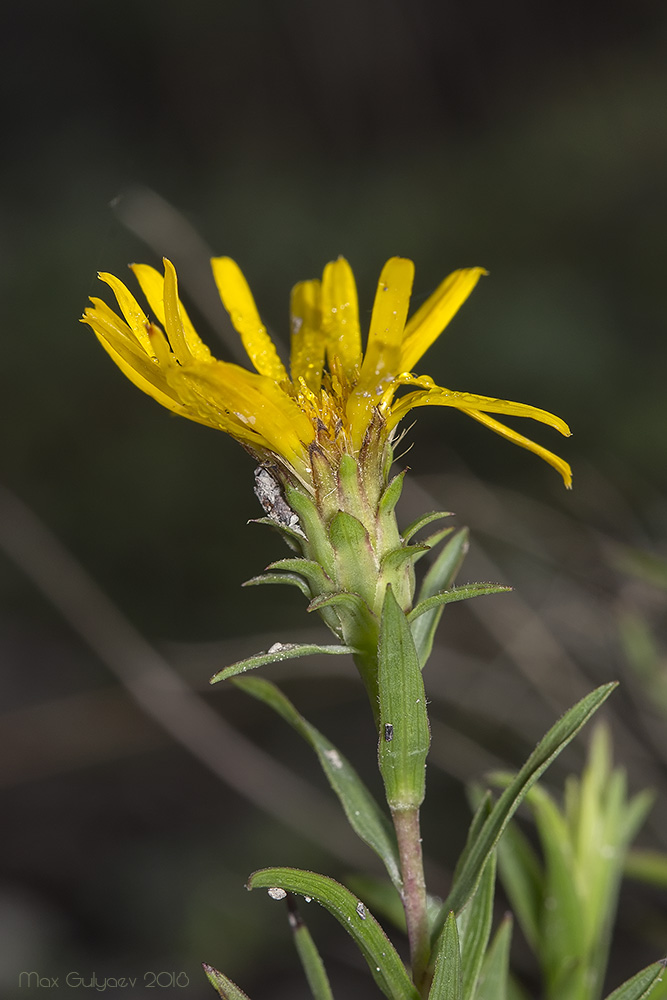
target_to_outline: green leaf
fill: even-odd
[[[288,504],[298,515],[301,527],[307,538],[309,551],[317,553],[317,557],[327,575],[333,579],[334,573],[334,561],[333,552],[325,529],[315,504],[300,490],[287,486],[284,491]]]
[[[509,955],[512,931],[512,921],[510,916],[506,916],[494,938],[483,964],[478,983],[475,1000],[506,1000],[507,996],[509,972]]]
[[[503,886],[526,939],[533,951],[537,952],[540,941],[544,894],[543,885],[543,874],[540,862],[531,844],[514,822],[510,822],[506,828],[498,845],[498,856],[499,870]]]
[[[336,608],[341,607],[345,616],[354,624],[357,629],[368,629],[369,619],[374,621],[377,628],[377,620],[364,600],[358,594],[348,591],[342,591],[333,593],[319,595],[310,602],[306,610],[309,612],[316,611],[331,607]]]
[[[292,930],[296,949],[302,965],[314,1000],[333,1000],[333,996],[325,968],[318,950],[306,925],[303,921],[292,895],[287,896],[289,924]]]
[[[425,784],[425,764],[430,742],[430,736],[423,679],[407,619],[388,585],[385,595],[380,630],[378,673],[380,716],[380,731],[378,751],[379,765],[385,786],[387,801],[393,810],[409,809],[420,805],[424,798]]]
[[[454,527],[447,527],[447,528],[439,530],[429,535],[423,540],[422,544],[427,545],[431,549],[435,548],[439,543],[447,537],[451,536],[455,530]]]
[[[344,645],[290,644],[275,643],[268,651],[264,651],[230,665],[213,676],[210,681],[211,685],[218,682],[259,667],[268,664],[315,654],[328,654],[332,655],[355,654],[355,650]]]
[[[419,603],[408,615],[408,620],[410,624],[426,613],[442,605],[469,599],[474,597],[510,591],[512,588],[504,585],[487,583],[472,583],[441,591]]]
[[[462,962],[455,914],[450,912],[444,927],[437,951],[434,975],[430,991],[428,995],[428,1000],[462,1000],[463,994]]]
[[[269,868],[252,873],[248,883],[248,889],[276,887],[314,899],[331,913],[351,936],[368,964],[375,981],[384,994],[391,1000],[419,1000],[419,995],[396,951],[378,923],[362,902],[344,887],[332,879],[310,872],[288,868]]]
[[[661,981],[664,974],[667,961],[663,959],[645,968],[608,995],[607,1000],[642,1000],[649,995],[656,984]]]
[[[556,757],[581,729],[614,689],[618,685],[614,682],[598,688],[585,697],[566,713],[545,735],[512,782],[499,798],[467,854],[466,860],[459,870],[450,894],[443,907],[441,915],[435,929],[435,934],[439,933],[450,909],[458,913],[469,901],[477,886],[485,864],[513,814],[528,791]]]
[[[417,533],[423,528],[434,521],[443,519],[452,516],[452,512],[431,511],[422,515],[412,522],[402,533],[403,540],[407,542]]]
[[[251,578],[243,583],[242,586],[246,587],[270,584],[282,584],[295,586],[310,600],[312,594],[311,589],[307,582],[302,575],[290,572],[277,572],[275,573],[265,573]]]
[[[385,880],[365,874],[354,873],[346,876],[346,882],[353,891],[362,898],[369,907],[382,918],[388,920],[400,931],[407,933],[405,914],[399,890],[396,886]]]
[[[288,546],[296,552],[302,552],[304,544],[306,540],[302,531],[296,527],[292,528],[277,521],[273,518],[268,516],[249,520],[249,523],[266,525],[278,531],[283,537]]]
[[[412,545],[403,545],[391,550],[384,555],[381,564],[381,573],[391,575],[399,571],[405,562],[415,563],[432,548],[429,544],[424,543]]]
[[[312,594],[318,594],[332,587],[331,580],[319,563],[312,560],[297,558],[283,558],[268,565],[267,570],[276,570],[296,573],[305,579],[310,586]]]
[[[450,587],[464,559],[469,547],[469,532],[464,528],[456,532],[442,549],[424,577],[418,596],[419,603]],[[423,667],[430,656],[437,627],[444,609],[444,604],[427,612],[413,623],[412,632],[420,663]]]
[[[468,832],[465,846],[458,859],[453,878],[453,884],[455,884],[461,871],[467,862],[469,854],[474,846],[481,831],[492,811],[493,807],[493,798],[489,789],[485,792],[480,794],[479,802],[472,819]]]
[[[404,478],[406,474],[407,470],[403,470],[394,477],[388,485],[380,499],[378,513],[380,518],[389,514],[394,510],[402,492]]]
[[[657,886],[661,888],[667,888],[667,853],[644,849],[634,849],[629,851],[625,860],[624,871],[626,877]]]
[[[323,770],[330,784],[340,801],[350,824],[360,838],[383,860],[390,878],[400,892],[402,885],[397,846],[392,826],[374,798],[352,766],[333,744],[299,713],[286,696],[271,681],[256,677],[234,679],[235,686],[261,701],[275,711],[295,729],[316,753]]]
[[[213,967],[205,963],[202,963],[204,971],[209,981],[223,1000],[249,1000],[248,995],[229,979]]]
[[[406,929],[405,913],[398,888],[384,880],[368,875],[354,874],[347,876],[347,884],[369,905],[372,910],[388,920],[398,929],[405,933]],[[440,911],[441,899],[427,894],[427,916],[430,924],[434,921]]]
[[[576,857],[568,824],[552,798],[541,786],[531,789],[529,802],[534,814],[545,861],[544,899],[552,900],[552,905],[543,909],[541,927],[542,961],[548,983],[553,987],[557,984],[563,987],[563,995],[567,994],[564,984],[572,981],[571,977],[588,977],[592,975],[589,944],[591,932],[600,932],[590,915],[590,898],[582,893],[578,883]],[[592,882],[596,873],[591,870],[590,877]],[[551,995],[558,995],[554,987]]]
[[[461,955],[463,989],[462,994],[463,1000],[474,1000],[478,978],[488,943],[492,923],[496,868],[494,854],[485,867],[477,890],[469,906],[460,914],[458,921]]]
[[[364,592],[368,587],[368,582],[373,580],[377,575],[375,557],[368,532],[360,520],[345,511],[338,511],[331,520],[329,527],[329,537],[334,550],[336,567],[336,578],[342,590],[353,592]]]

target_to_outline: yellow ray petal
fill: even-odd
[[[136,300],[122,282],[113,275],[105,272],[99,272],[98,277],[112,288],[119,306],[129,326],[146,353],[151,354],[147,331],[148,319]]]
[[[261,439],[264,447],[282,457],[303,471],[307,456],[306,447],[315,438],[312,424],[294,401],[269,377],[257,375],[235,365],[218,361],[210,365],[198,365],[178,370],[178,379],[196,392],[201,400],[215,413],[225,413],[235,418],[238,425]]]
[[[188,365],[194,360],[186,341],[184,329],[179,306],[177,275],[172,263],[164,257],[164,265],[165,269],[163,302],[165,318],[165,329],[172,348],[181,365]]]
[[[299,283],[293,288],[291,296],[291,377],[294,384],[302,377],[310,390],[315,393],[320,391],[325,349],[325,338],[322,333],[321,298],[320,280],[312,280]]]
[[[403,369],[398,365],[401,354],[401,343],[408,311],[414,275],[414,263],[406,258],[395,257],[386,262],[380,276],[372,313],[367,347],[361,370],[360,382],[367,386],[372,384],[377,387],[390,376],[394,376]]]
[[[112,310],[104,300],[91,296],[90,301],[94,307],[85,309],[82,321],[87,322],[92,319],[101,324],[112,335],[125,340],[136,348],[141,349],[138,341],[130,327]]]
[[[323,272],[321,297],[322,327],[326,336],[329,360],[336,356],[339,368],[351,382],[354,378],[362,359],[357,290],[352,269],[345,258],[339,257],[336,261],[328,263]]]
[[[211,259],[212,270],[220,296],[235,328],[240,335],[247,353],[258,372],[279,382],[288,379],[287,373],[277,353],[275,346],[262,323],[246,280],[237,264],[227,256]]]
[[[407,395],[392,406],[390,422],[393,427],[414,407],[426,405],[437,405],[448,406],[468,411],[477,411],[531,418],[553,427],[565,436],[570,436],[571,432],[566,422],[548,411],[526,404],[468,393],[449,390],[443,387],[436,386],[428,376],[418,377],[403,375],[396,379],[396,385],[411,384],[423,386],[422,390]]]
[[[410,371],[444,329],[472,292],[481,276],[488,273],[481,267],[458,270],[449,275],[411,318],[406,327],[401,352],[400,371]]]
[[[141,264],[132,264],[130,266],[146,298],[153,313],[160,323],[165,327],[164,294],[164,277],[154,268],[149,265]],[[179,308],[186,344],[193,358],[199,361],[206,361],[211,359],[211,352],[198,335],[182,302],[179,299]]]
[[[189,416],[174,390],[169,386],[164,375],[156,364],[137,348],[133,353],[126,341],[112,340],[106,336],[104,330],[92,321],[85,318],[81,322],[87,322],[93,329],[99,341],[112,359],[129,380],[140,389],[162,405],[176,413]]]
[[[558,456],[498,421],[478,411],[464,410],[468,415],[506,439],[534,453],[557,470],[562,477],[566,488],[570,489],[572,485],[572,473],[570,465]]]

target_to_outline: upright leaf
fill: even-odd
[[[491,945],[483,963],[474,1000],[507,1000],[507,996],[509,972],[509,955],[512,931],[512,921],[508,915],[503,921]]]
[[[464,995],[463,991],[462,962],[455,914],[451,911],[444,926],[436,957],[435,970],[428,1000],[463,1000]]]
[[[478,978],[487,947],[492,924],[496,869],[494,854],[485,867],[477,890],[469,906],[463,910],[458,919],[458,925],[460,942],[463,990],[462,995],[463,1000],[474,1000]]]
[[[426,574],[420,589],[417,603],[420,603],[451,586],[468,550],[469,544],[469,532],[464,528],[456,532],[443,547]],[[412,633],[422,669],[430,655],[436,630],[444,609],[444,604],[433,607],[412,624]]]
[[[392,810],[403,810],[417,807],[423,802],[425,787],[425,764],[430,742],[430,736],[423,680],[411,632],[405,615],[388,585],[384,601],[380,631],[378,676],[380,711],[379,764],[385,787],[387,800]]]
[[[537,746],[517,775],[496,803],[474,842],[468,849],[465,863],[460,868],[449,896],[445,902],[433,934],[439,934],[450,910],[458,913],[469,901],[477,886],[485,864],[509,821],[527,792],[556,757],[581,729],[617,685],[610,683],[600,687],[581,700],[555,724]]]

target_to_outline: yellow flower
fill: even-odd
[[[390,442],[398,424],[415,406],[432,405],[454,407],[513,442],[537,454],[560,472],[567,487],[571,486],[571,469],[564,460],[489,415],[531,417],[569,436],[568,424],[549,412],[527,405],[438,387],[429,377],[413,375],[414,367],[469,296],[484,271],[481,267],[459,270],[451,273],[408,321],[407,317],[415,267],[409,259],[394,257],[385,264],[379,280],[365,352],[362,348],[356,288],[351,268],[343,257],[326,265],[322,279],[296,284],[291,297],[291,363],[289,375],[262,321],[245,278],[234,260],[222,256],[211,261],[218,291],[256,371],[215,359],[197,334],[178,295],[176,271],[170,261],[164,259],[164,277],[148,264],[131,267],[161,328],[149,319],[125,285],[112,275],[101,272],[100,278],[113,289],[123,319],[101,300],[93,297],[83,316],[114,361],[139,388],[176,413],[230,434],[261,460],[277,461],[312,491],[311,456],[315,446],[333,460],[345,453],[357,457],[372,433],[380,437],[380,444]],[[396,392],[404,386],[413,390],[399,397]]]

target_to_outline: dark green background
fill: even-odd
[[[300,0],[6,4],[2,16],[0,246],[2,309],[2,479],[62,540],[137,627],[166,650],[190,683],[201,688],[227,648],[189,644],[240,639],[241,654],[256,650],[255,632],[295,638],[305,625],[298,593],[240,591],[240,582],[282,554],[279,541],[245,521],[257,515],[250,460],[232,440],[169,415],[124,380],[77,317],[99,286],[94,274],[168,252],[179,267],[200,332],[221,355],[225,350],[206,321],[206,272],[199,256],[150,225],[154,250],[135,235],[148,188],[175,206],[213,251],[239,260],[269,327],[286,337],[289,288],[342,252],[356,271],[366,320],[380,267],[394,253],[415,259],[417,303],[453,268],[479,264],[491,271],[421,367],[445,386],[534,403],[566,417],[576,435],[567,443],[540,426],[534,436],[573,462],[576,491],[565,495],[553,470],[451,411],[419,412],[409,464],[440,505],[453,509],[529,608],[553,607],[550,632],[566,645],[584,688],[627,670],[616,629],[623,608],[636,610],[659,627],[663,600],[614,569],[614,543],[665,549],[665,251],[667,139],[665,124],[665,9],[661,3],[435,3],[383,0],[322,4]],[[20,968],[114,976],[151,969],[187,969],[194,985],[172,995],[209,996],[196,977],[199,960],[221,965],[256,998],[305,995],[277,906],[242,890],[247,872],[263,864],[299,863],[345,877],[346,866],[241,800],[138,715],[109,673],[11,560],[0,564],[2,810],[0,925],[11,944],[1,969],[4,995],[13,996]],[[532,700],[501,635],[462,609],[445,618],[458,670],[439,669],[437,715],[513,765],[579,691],[549,654]],[[322,679],[315,668],[288,688],[298,704],[372,774],[373,737],[359,687],[347,679]],[[459,779],[477,774],[477,760],[458,758],[449,775],[431,767],[432,812],[426,822],[428,852],[450,866],[463,836],[465,809]],[[648,775],[635,753],[633,788],[665,775],[664,724],[651,707],[636,678],[617,699],[618,724],[654,761]],[[210,702],[269,751],[319,783],[316,769],[295,738],[240,695],[213,692]],[[631,897],[612,985],[661,952],[651,893]],[[346,943],[319,915],[313,919],[342,996],[371,995]],[[442,841],[438,803],[454,797],[454,823]],[[65,700],[82,696],[75,715],[64,714]],[[646,842],[660,845],[659,823]]]

